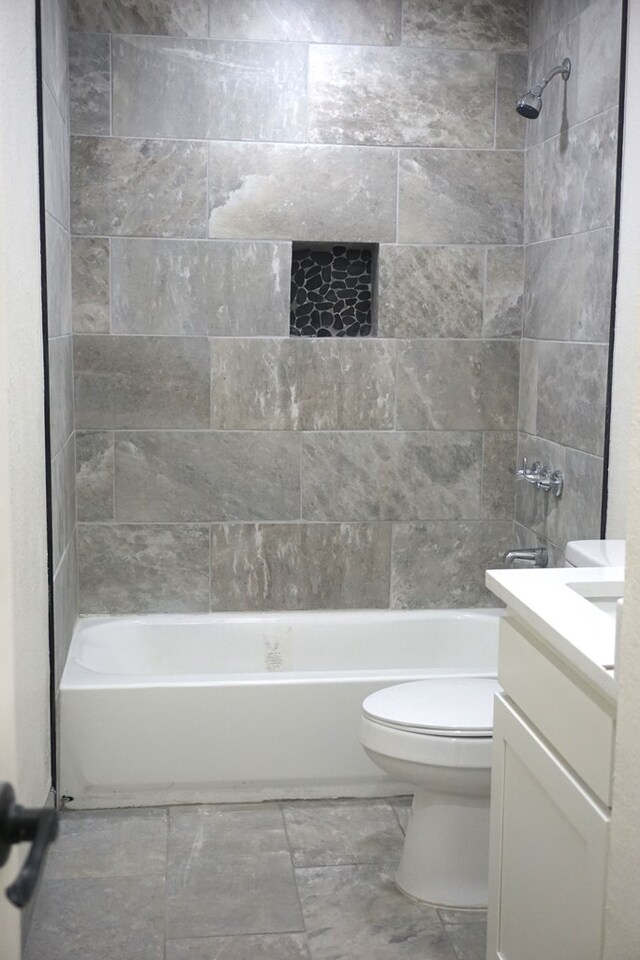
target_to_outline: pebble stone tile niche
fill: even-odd
[[[368,337],[375,334],[373,318],[373,281],[375,269],[375,247],[371,245],[314,245],[293,243],[292,266],[290,332],[291,336],[314,337]]]

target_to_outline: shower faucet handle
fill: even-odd
[[[523,479],[532,484],[537,484],[540,476],[540,472],[543,468],[540,462],[536,460],[529,468],[527,458],[523,456],[521,467],[516,469],[515,474],[518,479]]]
[[[559,470],[554,470],[538,461],[535,461],[529,468],[526,457],[523,457],[522,466],[516,469],[515,474],[518,479],[523,479],[545,492],[552,492],[556,498],[561,497],[564,487],[564,474]]]

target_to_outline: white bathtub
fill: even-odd
[[[60,696],[61,742],[60,790],[72,808],[350,796],[388,796],[404,791],[405,785],[391,781],[367,758],[357,739],[362,700],[371,692],[394,683],[436,675],[490,676],[496,674],[499,611],[462,611],[364,611],[150,616],[84,619],[76,628],[62,679]]]

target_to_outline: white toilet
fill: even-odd
[[[499,689],[496,679],[459,677],[436,678],[396,685],[377,692],[364,699],[360,740],[371,760],[392,777],[415,785],[415,793],[396,882],[399,888],[412,898],[433,904],[462,908],[486,907],[487,901],[490,784],[494,693]],[[566,566],[624,566],[624,541],[576,541],[566,544]]]
[[[613,540],[587,540],[575,541],[567,543],[565,551],[565,566],[578,567],[625,567],[625,540]]]
[[[414,784],[415,792],[401,860],[396,876],[397,887],[412,898],[432,904],[467,908],[486,907],[489,835],[489,805],[494,694],[499,689],[496,679],[459,677],[427,679],[389,687],[367,697],[364,702],[360,738],[365,751],[375,763],[394,778]]]

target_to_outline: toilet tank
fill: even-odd
[[[565,553],[565,567],[605,567],[610,566],[621,567],[625,566],[625,540],[580,540],[567,543]]]

